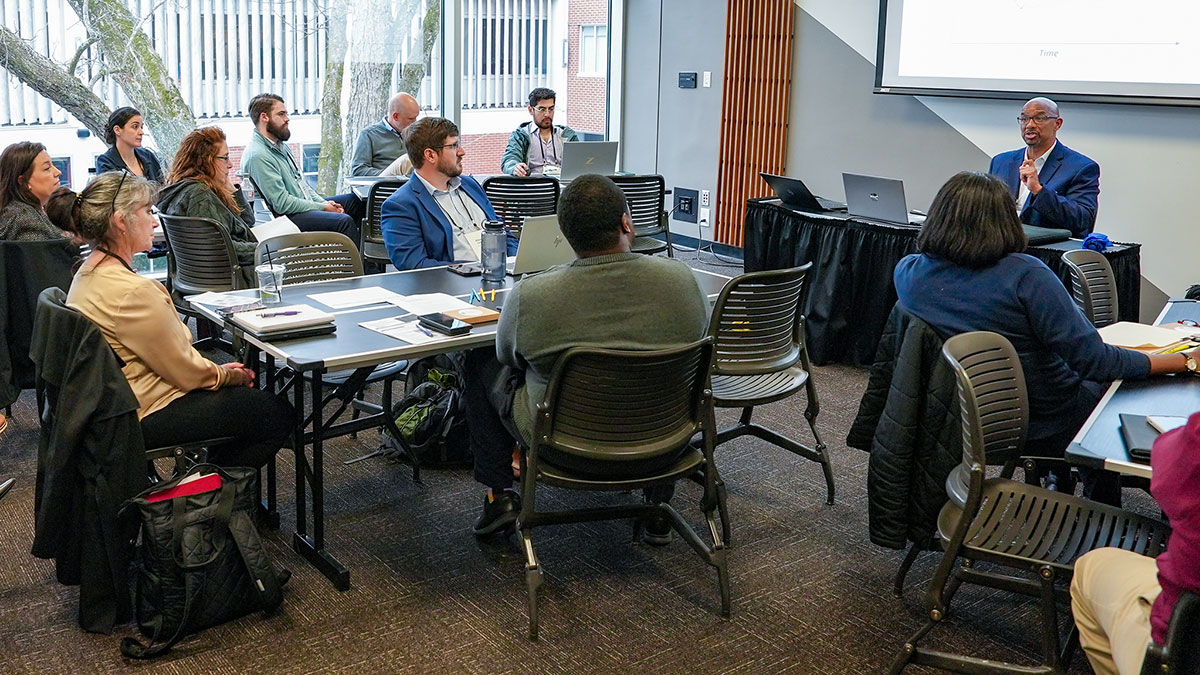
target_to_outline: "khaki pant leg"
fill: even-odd
[[[1097,675],[1135,675],[1139,673],[1151,633],[1150,618],[1151,607],[1161,590],[1157,580],[1157,566],[1154,559],[1124,550],[1112,548],[1101,548],[1082,556],[1076,563],[1071,587],[1072,607],[1082,647]]]

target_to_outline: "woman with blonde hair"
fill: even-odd
[[[179,319],[167,290],[158,282],[136,274],[130,264],[135,253],[150,249],[156,222],[151,207],[156,192],[153,183],[122,171],[102,174],[78,194],[62,187],[51,199],[47,211],[53,221],[90,243],[93,250],[76,273],[67,296],[67,305],[94,321],[124,365],[122,369],[139,403],[138,414],[147,448],[209,439],[216,430],[232,439],[226,444],[209,448],[209,461],[226,466],[263,466],[289,437],[294,412],[289,403],[271,393],[254,389],[255,372],[240,363],[215,364],[192,347],[192,334]]]

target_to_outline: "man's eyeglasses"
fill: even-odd
[[[229,161],[229,155],[226,155],[222,156],[216,156],[216,159],[227,162]]]
[[[556,107],[552,106],[547,107],[545,106],[537,106],[533,108],[536,112],[543,114],[548,112],[553,113]]]
[[[446,148],[452,148],[456,150],[460,147],[461,141],[450,144],[445,144],[433,147],[433,149],[439,150]]]
[[[1040,115],[1031,117],[1024,115],[1017,116],[1018,123],[1023,126],[1032,121],[1039,125],[1044,124],[1059,117],[1056,116],[1048,115]]]
[[[116,208],[115,203],[125,180],[129,173],[128,171],[122,171],[121,179],[115,192],[114,193],[110,207],[110,211],[115,214]]]

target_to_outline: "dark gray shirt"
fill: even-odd
[[[358,136],[353,151],[350,167],[350,176],[377,176],[400,156],[405,154],[406,150],[401,135],[384,119],[363,129]]]

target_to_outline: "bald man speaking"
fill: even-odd
[[[1047,98],[1039,97],[1026,102],[1017,119],[1026,147],[992,157],[989,172],[1005,181],[1015,198],[1021,222],[1029,225],[1070,230],[1073,237],[1083,238],[1092,232],[1097,212],[1100,169],[1095,161],[1070,149],[1057,140],[1056,136],[1063,123],[1057,103]]]
[[[350,176],[405,175],[411,172],[411,163],[407,163],[406,150],[401,136],[403,131],[416,120],[420,112],[420,105],[412,95],[403,92],[393,95],[389,100],[386,118],[363,129],[357,137],[350,166]]]

